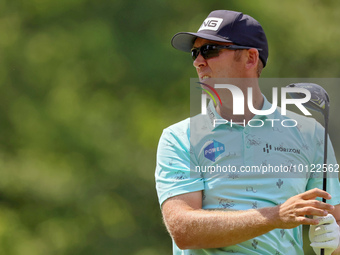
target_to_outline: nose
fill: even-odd
[[[201,54],[200,53],[194,61],[193,64],[195,68],[203,67],[207,65],[207,63],[205,59],[203,58]]]

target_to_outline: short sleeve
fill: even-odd
[[[310,172],[310,177],[308,181],[306,191],[314,188],[323,188],[323,174],[321,171],[320,173],[316,172],[323,165],[324,159],[324,128],[317,121],[316,123],[315,130],[312,147],[315,148],[314,158],[312,164],[314,168],[314,172]],[[327,200],[327,203],[334,205],[340,204],[340,190],[339,177],[338,173],[339,169],[332,144],[328,136],[327,153],[327,163],[328,167],[327,176],[327,192],[331,194],[332,198],[331,200]]]
[[[160,205],[168,198],[182,194],[202,190],[204,189],[203,179],[199,176],[191,174],[190,167],[196,164],[196,163],[190,152],[190,137],[189,120],[185,122],[180,122],[164,130],[159,141],[157,152],[157,159],[155,175],[157,193]]]

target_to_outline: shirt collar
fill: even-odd
[[[224,123],[225,121],[217,112],[215,108],[212,100],[210,100],[210,101],[207,108],[207,113],[209,118],[209,122],[211,126],[212,130],[213,130],[219,126],[221,125],[225,125],[230,126],[230,122]],[[262,120],[275,118],[275,115],[277,110],[274,111],[274,112],[268,115],[256,115],[252,118],[255,119],[262,119]],[[271,108],[273,106],[272,105],[262,93],[264,100],[264,102],[261,110],[267,110]],[[233,126],[236,126],[234,123]],[[214,125],[215,122],[215,127]]]

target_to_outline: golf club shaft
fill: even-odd
[[[325,125],[324,130],[325,128],[324,143],[324,165],[328,164],[327,163],[327,156],[328,138],[328,114],[325,114]],[[327,176],[328,166],[326,170],[326,171],[323,172],[323,190],[326,191],[327,189]],[[326,202],[326,199],[323,198],[323,202]]]
[[[328,108],[324,117],[324,127],[325,131],[324,140],[324,166],[327,165],[327,156],[328,138]],[[327,175],[328,167],[326,167],[326,171],[323,172],[323,190],[326,191],[327,191]],[[324,255],[324,250],[322,247],[320,254],[320,255]],[[326,199],[324,198],[321,200],[324,202],[326,202]]]

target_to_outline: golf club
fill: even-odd
[[[329,97],[325,89],[318,85],[314,83],[292,83],[286,87],[297,88],[303,88],[308,90],[311,94],[311,98],[308,102],[303,104],[305,107],[315,111],[321,112],[324,117],[324,127],[325,131],[324,140],[324,165],[327,164],[327,153],[328,131],[328,126],[329,112],[330,102]],[[327,171],[323,171],[323,190],[326,191],[327,187]],[[289,93],[292,98],[303,98],[306,96],[301,93]],[[324,255],[324,249],[321,249],[321,255]],[[326,199],[323,198],[322,201],[326,203]]]

